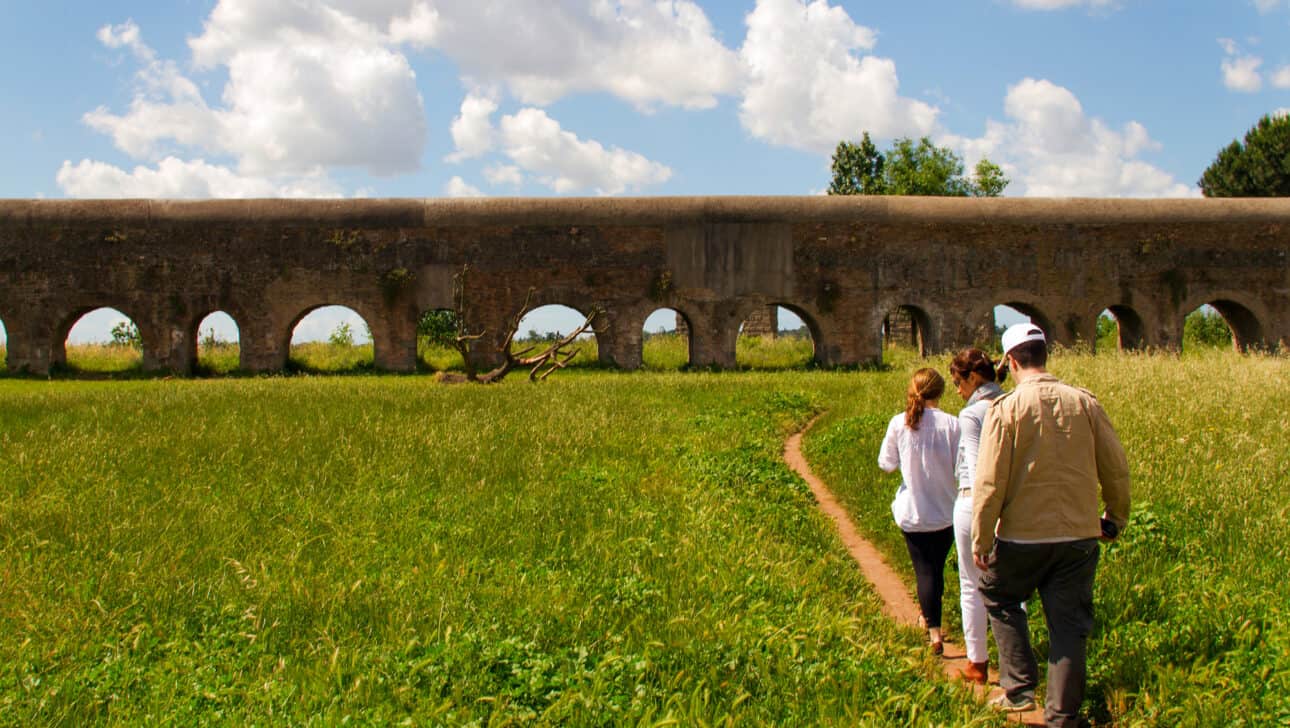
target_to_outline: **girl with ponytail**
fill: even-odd
[[[907,391],[905,412],[894,416],[889,423],[878,458],[878,465],[886,472],[901,471],[902,483],[892,503],[893,517],[904,535],[916,577],[918,598],[933,652],[939,655],[944,650],[941,625],[945,561],[954,538],[953,517],[957,488],[954,466],[959,444],[959,424],[956,418],[941,411],[937,406],[945,388],[944,379],[934,369],[924,368],[914,373]]]

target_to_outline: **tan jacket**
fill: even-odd
[[[1029,378],[991,404],[984,423],[973,493],[972,540],[974,553],[985,558],[992,550],[996,533],[1000,539],[1023,541],[1056,541],[1099,537],[1100,527],[1099,489],[1108,517],[1122,528],[1127,524],[1130,502],[1130,482],[1126,454],[1105,412],[1091,392],[1062,383],[1045,372]]]

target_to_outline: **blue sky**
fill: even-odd
[[[929,136],[972,161],[984,155],[1001,164],[1010,178],[1009,196],[1195,196],[1195,181],[1219,148],[1245,132],[1263,114],[1290,107],[1290,0],[964,0],[902,3],[825,0],[179,0],[170,3],[50,1],[0,5],[0,80],[8,98],[0,129],[8,139],[0,172],[0,197],[153,197],[812,194],[827,187],[829,154],[837,141],[870,130],[883,146],[896,136]]]

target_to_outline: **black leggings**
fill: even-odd
[[[940,628],[942,618],[942,601],[944,590],[944,567],[950,548],[954,541],[953,527],[948,527],[942,530],[926,532],[914,532],[902,531],[912,562],[917,584],[917,593],[922,613],[929,628]]]

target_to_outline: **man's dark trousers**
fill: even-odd
[[[981,573],[980,590],[988,612],[1000,654],[1000,684],[1011,699],[1033,698],[1038,682],[1038,668],[1030,641],[1027,617],[1022,605],[1037,588],[1043,604],[1050,635],[1045,719],[1048,726],[1076,726],[1085,691],[1086,677],[1086,642],[1093,625],[1092,589],[1099,553],[1097,538],[1051,543],[1019,543],[997,540],[989,568]]]

